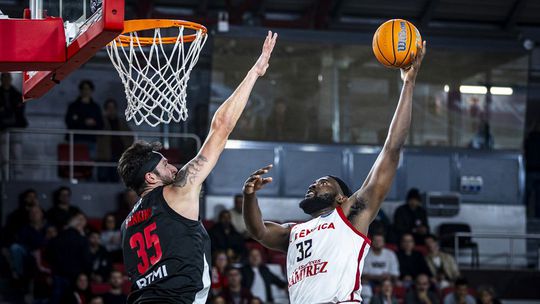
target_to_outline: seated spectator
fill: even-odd
[[[390,220],[386,214],[381,208],[379,210],[375,218],[370,225],[368,234],[371,235],[378,234],[382,234],[389,243],[396,243],[392,227]]]
[[[58,303],[59,299],[64,292],[69,283],[75,281],[77,277],[80,273],[89,273],[91,268],[91,263],[89,246],[87,238],[83,235],[86,224],[86,217],[81,213],[77,213],[71,217],[65,230],[61,231],[56,238],[52,239],[49,243],[46,250],[46,258],[49,263],[53,277],[53,296],[52,303]]]
[[[374,234],[372,237],[372,241],[371,248],[365,260],[362,281],[364,283],[369,283],[373,285],[379,285],[383,280],[388,279],[392,280],[394,283],[399,277],[399,264],[395,253],[388,249],[384,248],[385,244],[385,237],[381,234]]]
[[[253,297],[249,303],[250,304],[263,304],[264,302],[260,299],[256,297],[254,297],[254,299]]]
[[[382,281],[381,290],[380,292],[371,298],[370,304],[398,304],[398,300],[397,299],[393,294],[393,285],[392,280],[391,280],[387,278]]]
[[[454,286],[454,291],[448,294],[444,299],[443,304],[476,304],[475,298],[468,294],[468,282],[464,278],[460,278],[455,281]]]
[[[242,214],[243,202],[243,195],[241,194],[236,194],[234,197],[234,206],[233,208],[229,210],[231,217],[231,223],[237,232],[242,235],[246,238],[248,237],[248,233],[243,218]]]
[[[435,279],[439,289],[442,289],[450,286],[450,282],[455,281],[460,275],[460,273],[457,264],[454,259],[454,257],[446,253],[440,251],[438,240],[435,235],[429,235],[425,238],[425,242],[428,249],[428,253],[425,258],[432,275]]]
[[[401,280],[409,283],[420,274],[430,274],[430,271],[422,254],[414,249],[415,245],[413,235],[406,233],[401,238],[400,248],[397,253],[397,257],[399,262],[400,270]]]
[[[223,298],[227,304],[246,304],[250,302],[253,297],[249,289],[242,287],[242,277],[240,269],[231,267],[227,270],[227,274],[228,286],[223,289],[219,296]]]
[[[222,210],[219,214],[219,220],[209,231],[210,239],[211,237],[212,250],[224,250],[227,252],[232,251],[240,256],[244,256],[245,248],[244,240],[242,236],[235,230],[231,223],[231,216],[229,210]]]
[[[215,297],[214,297],[211,302],[213,304],[227,304],[227,303],[223,297],[219,296]]]
[[[79,85],[79,91],[80,93],[76,100],[69,105],[65,117],[66,127],[71,130],[103,130],[103,117],[99,106],[93,101],[92,94],[94,90],[94,84],[89,80],[82,80]],[[88,145],[90,156],[95,160],[96,152],[96,135],[75,135],[73,140],[77,143],[82,143]]]
[[[89,283],[87,275],[81,272],[76,278],[74,282],[73,287],[68,289],[63,295],[59,303],[62,304],[83,304],[88,303],[92,297],[89,286]]]
[[[55,226],[58,231],[62,231],[70,218],[76,214],[81,213],[80,209],[78,207],[71,205],[70,198],[71,200],[71,192],[70,188],[66,187],[61,187],[53,192],[53,206],[47,211],[46,216],[48,223]]]
[[[121,233],[114,214],[110,213],[104,216],[102,223],[101,238],[101,244],[104,246],[112,260],[116,262],[121,262],[122,260],[121,237]]]
[[[131,189],[127,189],[118,195],[117,202],[117,209],[113,212],[117,223],[122,223],[129,214],[133,208],[136,203],[138,202],[139,198],[135,191]]]
[[[13,243],[16,233],[24,226],[28,224],[29,218],[29,210],[34,207],[40,205],[37,196],[37,192],[33,189],[28,189],[19,194],[18,199],[18,207],[12,212],[7,216],[6,223],[2,233],[2,242],[5,246],[9,246]]]
[[[406,199],[406,203],[397,208],[394,214],[394,225],[397,235],[401,240],[401,236],[406,233],[412,233],[417,244],[424,244],[424,238],[429,232],[429,228],[426,210],[421,206],[422,200],[419,190],[415,188],[413,188],[408,191]]]
[[[125,149],[133,143],[133,136],[123,136],[101,135],[97,139],[97,160],[107,162],[117,162]],[[103,130],[112,131],[118,131],[129,132],[131,130],[124,119],[120,119],[118,115],[118,107],[116,101],[110,98],[106,100],[103,106],[104,110],[103,115],[103,121],[104,125]],[[119,182],[119,176],[116,167],[100,167],[98,170],[98,180],[102,182]]]
[[[478,289],[477,294],[477,298],[476,303],[479,304],[501,304],[501,300],[496,299],[494,288],[490,286],[480,286]]]
[[[99,232],[91,232],[88,237],[90,254],[91,266],[91,278],[92,282],[102,283],[108,280],[108,277],[112,268],[112,265],[110,261],[109,255],[106,249],[101,245],[100,236]]]
[[[433,292],[429,290],[430,288],[430,284],[428,276],[424,274],[421,274],[416,277],[414,288],[410,289],[406,296],[405,300],[405,304],[438,304],[439,300],[438,296]]]
[[[264,302],[273,302],[273,296],[271,288],[271,284],[283,289],[289,285],[270,271],[263,261],[261,252],[258,248],[254,248],[249,251],[249,257],[248,262],[250,263],[242,268],[242,286],[249,289],[253,295],[259,298]]]
[[[124,283],[124,278],[122,273],[118,271],[114,270],[110,273],[109,282],[111,286],[111,290],[103,295],[103,300],[104,304],[125,304],[127,300],[127,296],[123,292],[122,288]]]
[[[216,251],[214,254],[214,259],[212,265],[213,265],[212,270],[212,284],[211,286],[212,290],[212,294],[217,295],[222,291],[222,288],[227,286],[227,280],[225,272],[229,265],[228,261],[228,257],[225,251]]]
[[[15,241],[10,248],[11,259],[13,264],[14,279],[29,279],[34,276],[36,268],[36,262],[33,253],[46,245],[46,235],[48,227],[44,219],[43,210],[38,206],[34,206],[28,210],[29,214],[29,218],[28,223],[19,230],[15,237]]]

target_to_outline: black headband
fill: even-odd
[[[156,168],[159,163],[164,157],[161,153],[154,151],[153,150],[150,159],[139,168],[136,175],[136,181],[138,181],[138,184],[141,185],[144,183],[145,179],[145,177],[144,179],[146,173],[151,172]]]
[[[345,196],[349,197],[353,194],[352,193],[350,189],[346,183],[341,179],[337,177],[332,175],[327,175],[330,177],[334,179],[339,185],[342,191]]]

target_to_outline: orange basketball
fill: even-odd
[[[392,19],[382,24],[375,33],[373,39],[372,46],[375,56],[380,63],[388,67],[401,68],[406,68],[411,64],[412,60],[411,53],[417,54],[417,44],[421,47],[422,39],[418,29],[411,23],[402,19]]]

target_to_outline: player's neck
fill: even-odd
[[[330,206],[326,208],[320,210],[315,213],[311,214],[312,217],[315,218],[332,212],[335,208],[334,206]]]

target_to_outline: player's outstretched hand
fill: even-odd
[[[403,81],[410,81],[414,82],[416,79],[417,74],[419,70],[424,57],[426,52],[426,41],[423,41],[422,45],[417,45],[417,51],[420,53],[416,54],[411,54],[412,57],[413,55],[413,60],[411,65],[405,69],[401,69],[401,77]]]
[[[262,175],[266,174],[270,171],[273,165],[269,165],[264,167],[252,173],[249,177],[244,184],[243,191],[244,194],[252,194],[263,188],[267,184],[272,182],[272,177],[262,177]]]
[[[260,56],[257,61],[253,67],[253,69],[257,74],[259,76],[263,76],[265,73],[269,65],[269,60],[277,39],[277,33],[272,33],[272,31],[268,31],[268,33],[263,45],[262,52]]]

